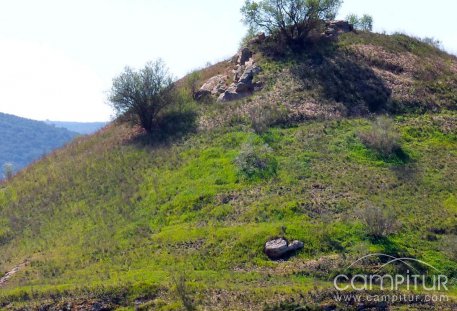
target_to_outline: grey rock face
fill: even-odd
[[[238,81],[239,83],[252,84],[252,81],[255,75],[261,72],[261,68],[255,64],[252,64],[246,68],[241,76]]]
[[[260,90],[263,84],[259,83],[253,83],[254,76],[261,72],[261,68],[255,63],[252,51],[247,48],[243,48],[232,60],[232,62],[236,61],[235,67],[233,71],[234,76],[232,85],[227,86],[226,84],[228,80],[228,76],[224,75],[218,75],[208,79],[195,96],[198,101],[208,96],[212,96],[216,97],[218,102],[226,102],[240,99],[250,95],[255,91]]]
[[[239,57],[238,58],[238,64],[242,66],[243,65],[252,57],[252,53],[249,49],[245,47],[238,53]]]
[[[289,244],[287,240],[283,238],[279,238],[266,242],[264,249],[265,253],[270,259],[275,260],[281,259],[292,253],[301,249],[304,247],[304,243],[300,241],[295,240]]]
[[[249,43],[250,45],[255,44],[259,44],[263,42],[264,40],[265,42],[266,37],[265,33],[260,33],[257,35],[249,41]]]
[[[226,86],[226,82],[229,78],[225,75],[217,75],[207,80],[205,83],[195,95],[195,99],[199,100],[207,96],[217,96],[225,91]]]
[[[330,21],[326,22],[326,29],[324,35],[331,38],[338,36],[340,34],[350,32],[354,30],[353,25],[352,25],[346,21]]]

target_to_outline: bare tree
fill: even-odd
[[[322,20],[335,18],[337,12],[342,2],[341,0],[263,0],[259,1],[247,0],[241,10],[243,17],[243,21],[252,29],[264,31],[270,34],[278,33],[283,36],[289,42],[296,42],[304,39],[310,30],[314,29]]]
[[[173,78],[163,61],[159,59],[153,62],[148,62],[143,69],[136,71],[128,67],[117,77],[113,79],[113,85],[109,97],[112,106],[118,115],[123,115],[129,117],[145,129],[148,133],[152,132],[157,124],[157,119],[158,115],[163,108],[173,103],[175,98],[174,89]]]

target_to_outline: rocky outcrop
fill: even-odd
[[[354,31],[354,29],[353,25],[346,21],[340,21],[327,21],[326,24],[326,29],[324,33],[325,36],[330,38],[334,38],[341,34]]]
[[[266,40],[266,36],[265,33],[260,33],[254,37],[249,41],[249,45],[259,44],[265,41]]]
[[[261,68],[255,63],[252,52],[248,48],[244,48],[239,52],[235,69],[233,71],[234,76],[233,79],[234,82],[228,87],[226,91],[219,96],[217,100],[219,102],[224,102],[241,99],[242,98],[251,95],[255,91],[261,88],[261,83],[253,83],[254,76],[261,72]]]
[[[238,55],[237,64],[241,66],[245,65],[246,62],[251,59],[252,55],[253,55],[250,49],[246,47],[242,49],[241,50],[237,55]]]
[[[251,95],[254,92],[262,88],[262,83],[254,83],[254,77],[261,72],[261,67],[255,63],[254,54],[248,47],[244,47],[228,62],[234,65],[233,74],[233,82],[228,86],[229,76],[221,74],[210,78],[200,89],[195,96],[196,100],[201,100],[206,97],[210,96],[217,99],[218,102],[225,102],[238,100]],[[326,30],[322,35],[332,39],[340,34],[352,31],[354,30],[353,26],[346,21],[328,21],[326,24]],[[266,40],[266,34],[262,33],[252,38],[248,45],[258,44]]]
[[[274,260],[282,259],[299,250],[304,247],[304,243],[296,240],[290,243],[286,239],[282,238],[279,238],[266,242],[264,249],[265,254],[271,259]]]
[[[205,82],[205,83],[195,95],[196,100],[200,100],[203,98],[207,96],[218,96],[226,90],[226,83],[228,79],[228,76],[224,75],[218,75],[211,78]]]
[[[250,95],[255,91],[259,90],[262,86],[262,84],[253,82],[255,75],[261,72],[261,68],[255,62],[252,51],[248,48],[244,48],[239,51],[239,53],[233,57],[231,61],[236,67],[232,70],[233,76],[233,83],[226,85],[230,78],[226,75],[218,75],[211,78],[205,82],[205,83],[196,94],[195,97],[198,101],[208,96],[211,96],[217,99],[218,102],[226,102],[240,99]],[[259,39],[263,36],[259,35]]]

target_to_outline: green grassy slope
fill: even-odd
[[[456,114],[398,119],[398,127],[405,141],[404,147],[412,160],[405,164],[381,160],[358,141],[354,133],[367,126],[367,121],[359,119],[342,121],[315,122],[288,129],[274,129],[261,136],[236,128],[200,134],[178,144],[154,148],[119,141],[120,135],[129,130],[119,126],[110,128],[95,136],[83,139],[32,167],[1,190],[2,218],[2,247],[1,260],[3,271],[27,259],[31,264],[7,285],[13,292],[65,287],[117,286],[142,283],[168,286],[170,270],[182,266],[190,280],[207,289],[220,288],[249,293],[251,288],[264,284],[268,288],[286,292],[306,285],[310,280],[303,276],[284,277],[280,271],[282,263],[271,263],[262,252],[263,243],[269,238],[280,234],[284,225],[286,237],[305,241],[305,249],[292,262],[289,273],[294,273],[294,264],[334,254],[356,255],[361,249],[415,257],[433,263],[452,276],[457,277],[457,264],[440,248],[444,237],[456,232],[457,138],[456,134],[443,134],[440,117],[455,122]],[[239,177],[233,162],[242,144],[248,141],[270,144],[280,165],[277,176],[267,181],[246,181]],[[403,224],[401,231],[386,241],[370,241],[359,221],[353,219],[354,211],[365,200],[392,207]],[[436,239],[426,240],[432,234]]]
[[[363,145],[357,134],[370,126],[369,119],[359,117],[309,121],[288,126],[274,127],[257,135],[242,118],[165,143],[144,144],[139,131],[120,124],[114,124],[92,136],[81,138],[30,167],[9,182],[0,186],[0,271],[8,271],[22,262],[28,263],[0,289],[0,307],[12,309],[47,304],[61,307],[66,300],[84,304],[101,301],[111,308],[133,309],[135,299],[145,309],[180,309],[187,295],[196,306],[217,309],[262,309],[264,305],[294,298],[296,302],[324,304],[328,302],[329,277],[362,255],[379,252],[424,260],[446,273],[455,287],[457,276],[457,259],[446,245],[456,239],[457,231],[457,113],[450,111],[418,115],[400,115],[395,118],[395,128],[401,135],[403,156],[382,157]],[[277,173],[266,178],[246,179],[237,168],[234,161],[246,143],[269,146],[277,163]],[[367,201],[392,211],[402,225],[396,233],[384,239],[369,238],[365,225],[355,216]],[[304,241],[305,248],[287,262],[271,262],[263,252],[263,245],[268,239],[277,236]],[[202,118],[248,104],[267,94],[267,89],[252,99],[219,107],[201,107]],[[184,291],[175,290],[181,282],[187,286]]]

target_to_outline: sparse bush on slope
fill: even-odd
[[[396,233],[400,227],[400,223],[397,219],[397,217],[391,210],[379,207],[369,202],[367,202],[363,207],[358,210],[358,215],[357,215],[364,225],[368,235],[375,238],[383,238],[387,237],[392,234]]]
[[[273,176],[276,174],[278,165],[277,161],[273,155],[273,150],[266,144],[262,145],[258,145],[251,143],[247,143],[242,146],[239,156],[235,159],[235,163],[239,170],[240,174],[250,180],[259,178],[262,179],[268,178]]]
[[[7,180],[12,178],[14,174],[14,165],[11,163],[5,163],[3,166],[3,178],[7,179]]]
[[[362,131],[358,134],[362,142],[369,148],[377,152],[381,155],[385,157],[391,156],[396,152],[401,149],[399,133],[395,131],[394,126],[393,120],[384,116],[382,116],[377,118],[372,124],[370,130]]]
[[[449,256],[453,259],[457,261],[457,235],[451,235],[444,237],[443,241],[442,250]]]
[[[261,134],[266,132],[271,126],[276,125],[282,124],[286,122],[288,118],[288,110],[284,107],[279,107],[276,105],[256,105],[249,107],[248,112],[251,124],[251,126],[257,134]]]

